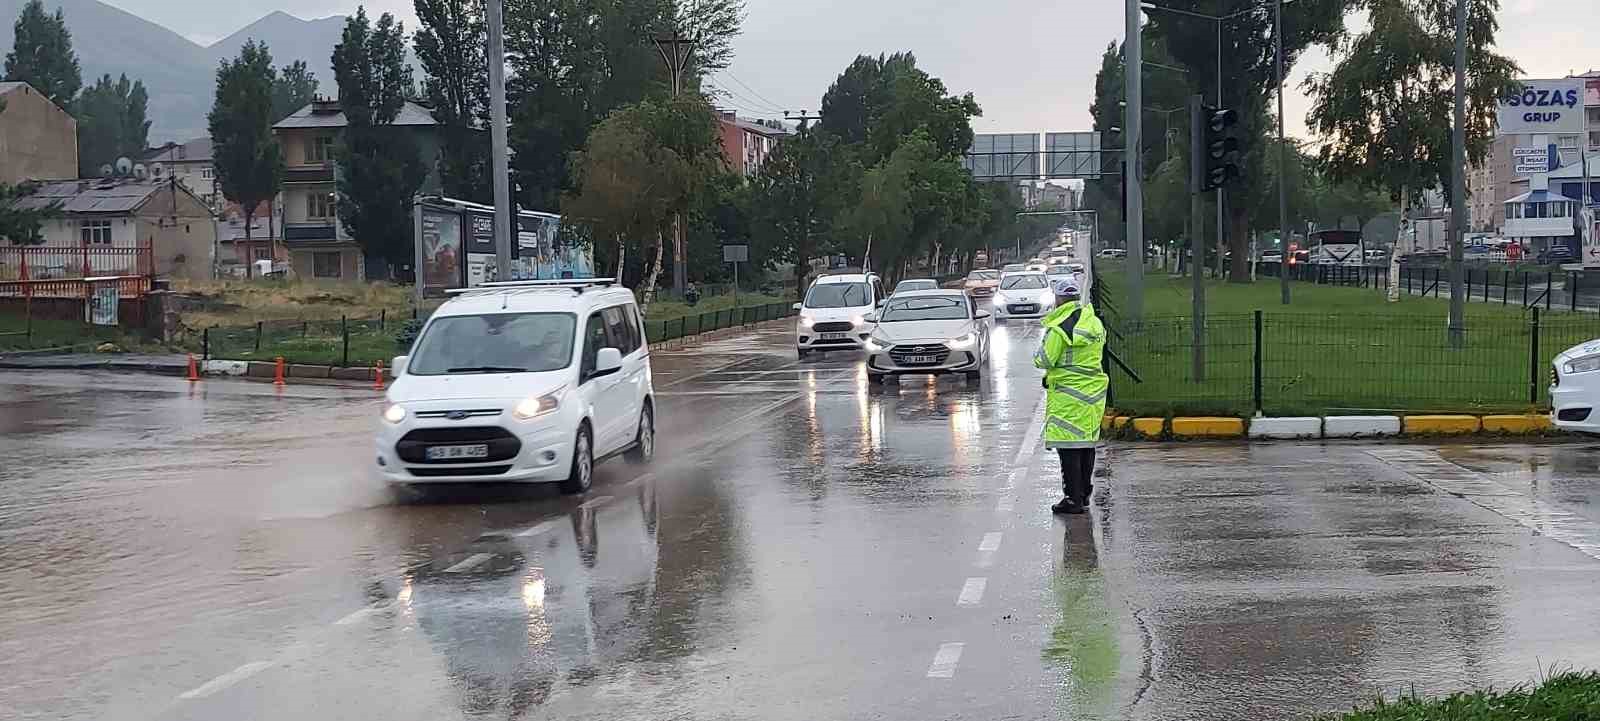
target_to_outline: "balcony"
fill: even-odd
[[[283,229],[285,242],[329,242],[338,240],[337,225],[333,222],[286,223]]]
[[[283,179],[284,184],[329,183],[334,182],[334,172],[332,163],[327,164],[303,166],[291,166],[284,168]]]

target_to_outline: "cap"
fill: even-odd
[[[1060,279],[1055,281],[1052,287],[1053,294],[1060,297],[1066,297],[1079,296],[1081,292],[1079,285],[1076,279],[1068,277]]]

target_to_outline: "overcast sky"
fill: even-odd
[[[722,101],[749,116],[778,117],[782,110],[817,110],[821,95],[840,71],[858,54],[912,50],[922,68],[942,78],[953,92],[973,91],[985,113],[973,123],[977,132],[1087,131],[1095,70],[1106,44],[1123,36],[1122,3],[1117,0],[807,0],[747,0],[748,14],[732,68],[712,80],[731,94]],[[1502,0],[1500,50],[1517,60],[1531,77],[1556,77],[1600,67],[1600,15],[1594,12],[1596,0]],[[113,4],[164,25],[203,44],[222,38],[275,7],[271,0],[109,0]],[[1327,57],[1313,51],[1294,70],[1286,99],[1289,133],[1304,136],[1305,100],[1297,85],[1308,71],[1327,69]],[[305,19],[351,13],[359,3],[354,0],[276,0],[276,8]],[[410,0],[377,0],[366,3],[370,15],[389,10],[415,28]]]

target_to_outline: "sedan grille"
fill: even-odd
[[[820,322],[813,325],[814,332],[848,332],[854,329],[854,325],[850,322]]]
[[[947,346],[940,344],[929,344],[925,345],[910,345],[896,346],[890,349],[889,356],[898,365],[907,367],[938,365],[947,361],[950,351]],[[914,362],[910,361],[911,357],[920,359]]]
[[[407,463],[477,463],[509,460],[516,457],[521,449],[521,444],[517,437],[502,428],[490,426],[450,427],[415,429],[406,434],[396,443],[396,454]],[[454,460],[427,460],[426,449],[431,446],[442,445],[463,445],[482,443],[488,445],[486,457]]]

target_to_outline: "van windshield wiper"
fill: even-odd
[[[527,368],[520,367],[498,366],[472,366],[468,367],[451,367],[446,370],[450,373],[484,373],[507,372],[528,372]]]

